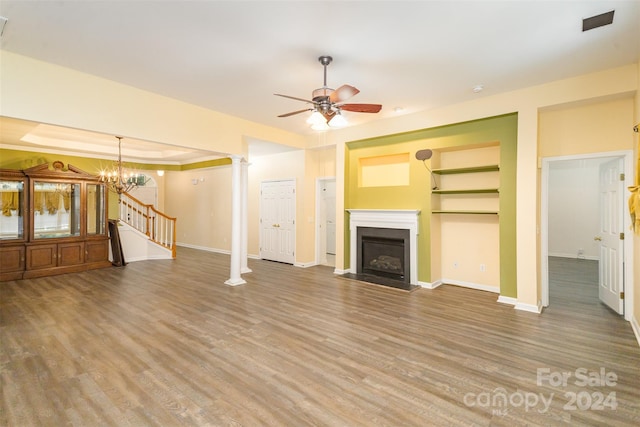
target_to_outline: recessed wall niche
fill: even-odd
[[[410,157],[409,153],[397,154],[360,158],[358,166],[358,187],[364,187],[408,186],[410,183],[410,172],[409,163]]]

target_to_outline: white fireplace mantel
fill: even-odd
[[[418,216],[421,210],[397,210],[375,209],[347,209],[350,215],[350,272],[354,274],[357,273],[357,228],[362,227],[408,229],[410,233],[410,284],[414,285],[418,285],[418,279],[417,274],[418,270],[417,255],[418,246],[417,239],[419,232]]]

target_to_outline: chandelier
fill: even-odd
[[[144,176],[136,173],[130,172],[125,170],[122,160],[121,149],[121,142],[124,137],[116,136],[118,140],[118,159],[116,164],[111,171],[101,171],[100,176],[100,180],[106,184],[109,190],[120,195],[124,193],[127,193],[134,189],[139,185],[145,185]]]

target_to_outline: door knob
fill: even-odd
[[[599,236],[595,236],[594,239],[596,241],[602,241],[602,238]]]

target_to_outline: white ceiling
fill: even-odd
[[[108,1],[86,0],[67,1],[1,0],[0,15],[8,18],[1,40],[2,49],[60,65],[260,123],[298,133],[310,133],[303,114],[278,119],[277,115],[305,108],[308,104],[272,95],[277,92],[309,100],[312,90],[323,86],[323,70],[317,59],[320,55],[332,55],[335,61],[328,67],[328,85],[334,88],[349,83],[362,91],[349,102],[383,104],[380,114],[344,113],[352,125],[436,107],[637,62],[640,56],[640,1],[557,1],[304,1]],[[582,33],[582,19],[615,9],[614,24]],[[472,90],[477,84],[485,87],[479,94]]]

